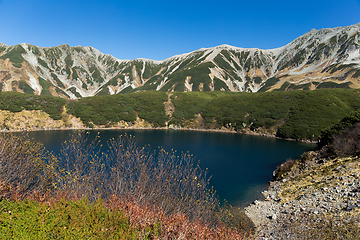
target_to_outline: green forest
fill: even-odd
[[[321,132],[329,128],[351,113],[360,109],[360,91],[356,89],[322,89],[311,91],[304,91],[300,90],[284,92],[238,93],[217,91],[211,92],[204,92],[172,93],[171,100],[175,108],[171,116],[167,116],[164,103],[168,98],[167,92],[151,91],[104,96],[87,97],[76,100],[65,100],[60,98],[48,96],[37,96],[12,92],[0,92],[0,109],[18,112],[24,109],[29,110],[42,110],[48,113],[54,120],[61,119],[64,105],[68,113],[78,117],[87,127],[101,126],[110,127],[120,121],[134,123],[138,117],[148,122],[154,127],[164,127],[172,125],[185,128],[200,115],[203,123],[195,127],[205,129],[230,129],[240,132],[252,132],[273,134],[281,138],[287,138],[299,140],[308,140],[317,141],[321,135]]]

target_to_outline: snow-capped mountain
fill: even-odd
[[[49,48],[36,47],[30,44],[21,44],[14,46],[0,45],[0,82],[2,91],[15,91],[36,94],[51,95],[74,99],[88,96],[125,93],[131,91],[145,90],[174,91],[211,91],[218,90],[240,92],[245,91],[249,92],[302,89],[313,89],[331,87],[339,87],[360,88],[360,23],[352,26],[317,30],[312,30],[283,47],[277,49],[263,50],[254,48],[249,49],[223,45],[211,48],[204,48],[193,52],[175,56],[161,61],[147,60],[149,59],[120,60],[110,55],[106,55],[91,47],[72,47],[65,45]]]

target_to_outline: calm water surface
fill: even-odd
[[[137,141],[138,146],[150,145],[154,150],[161,146],[168,151],[172,149],[185,152],[190,151],[196,160],[200,160],[200,164],[203,169],[208,168],[208,172],[212,177],[210,182],[214,187],[218,194],[221,200],[225,199],[231,204],[237,206],[244,206],[261,197],[260,192],[266,189],[272,176],[272,172],[283,162],[290,158],[298,158],[303,152],[315,149],[314,145],[257,136],[230,133],[210,132],[181,131],[171,130],[102,130],[100,131],[90,131],[90,139],[93,139],[98,132],[100,132],[100,138],[104,145],[111,138],[116,138],[120,135],[125,133],[133,135]],[[70,139],[69,135],[73,131],[42,131],[38,132],[29,132],[30,137],[42,142],[48,150],[58,152],[63,141]]]

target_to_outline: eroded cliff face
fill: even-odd
[[[14,46],[0,45],[0,79],[2,91],[13,91],[56,96],[72,99],[97,95],[115,94],[141,90],[153,90],[169,92],[176,91],[211,91],[218,90],[238,92],[251,92],[281,90],[312,89],[335,87],[360,88],[360,24],[350,26],[328,29],[312,30],[283,47],[269,50],[239,48],[227,45],[201,49],[188,53],[171,57],[162,61],[157,61],[146,59],[120,60],[110,55],[106,55],[91,47],[72,47],[65,45],[49,48],[36,47],[30,44],[22,44]]]
[[[51,130],[81,129],[86,129],[89,127],[82,123],[81,119],[69,114],[64,111],[60,120],[54,120],[45,112],[41,110],[23,110],[20,112],[12,112],[4,110],[0,110],[0,131],[28,131]],[[150,123],[141,118],[137,117],[136,121],[132,122],[121,121],[113,123],[109,126],[102,125],[98,125],[91,123],[93,128],[149,128],[154,128],[153,124]]]
[[[71,129],[75,129],[84,128],[84,126],[80,119],[68,114],[63,114],[62,119],[58,120],[54,120],[45,112],[41,110],[23,110],[20,112],[12,112],[4,110],[0,110],[0,125],[2,130],[19,131],[45,130]]]

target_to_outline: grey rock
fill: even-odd
[[[350,205],[345,208],[346,211],[352,211],[353,210],[358,206],[354,205]]]

